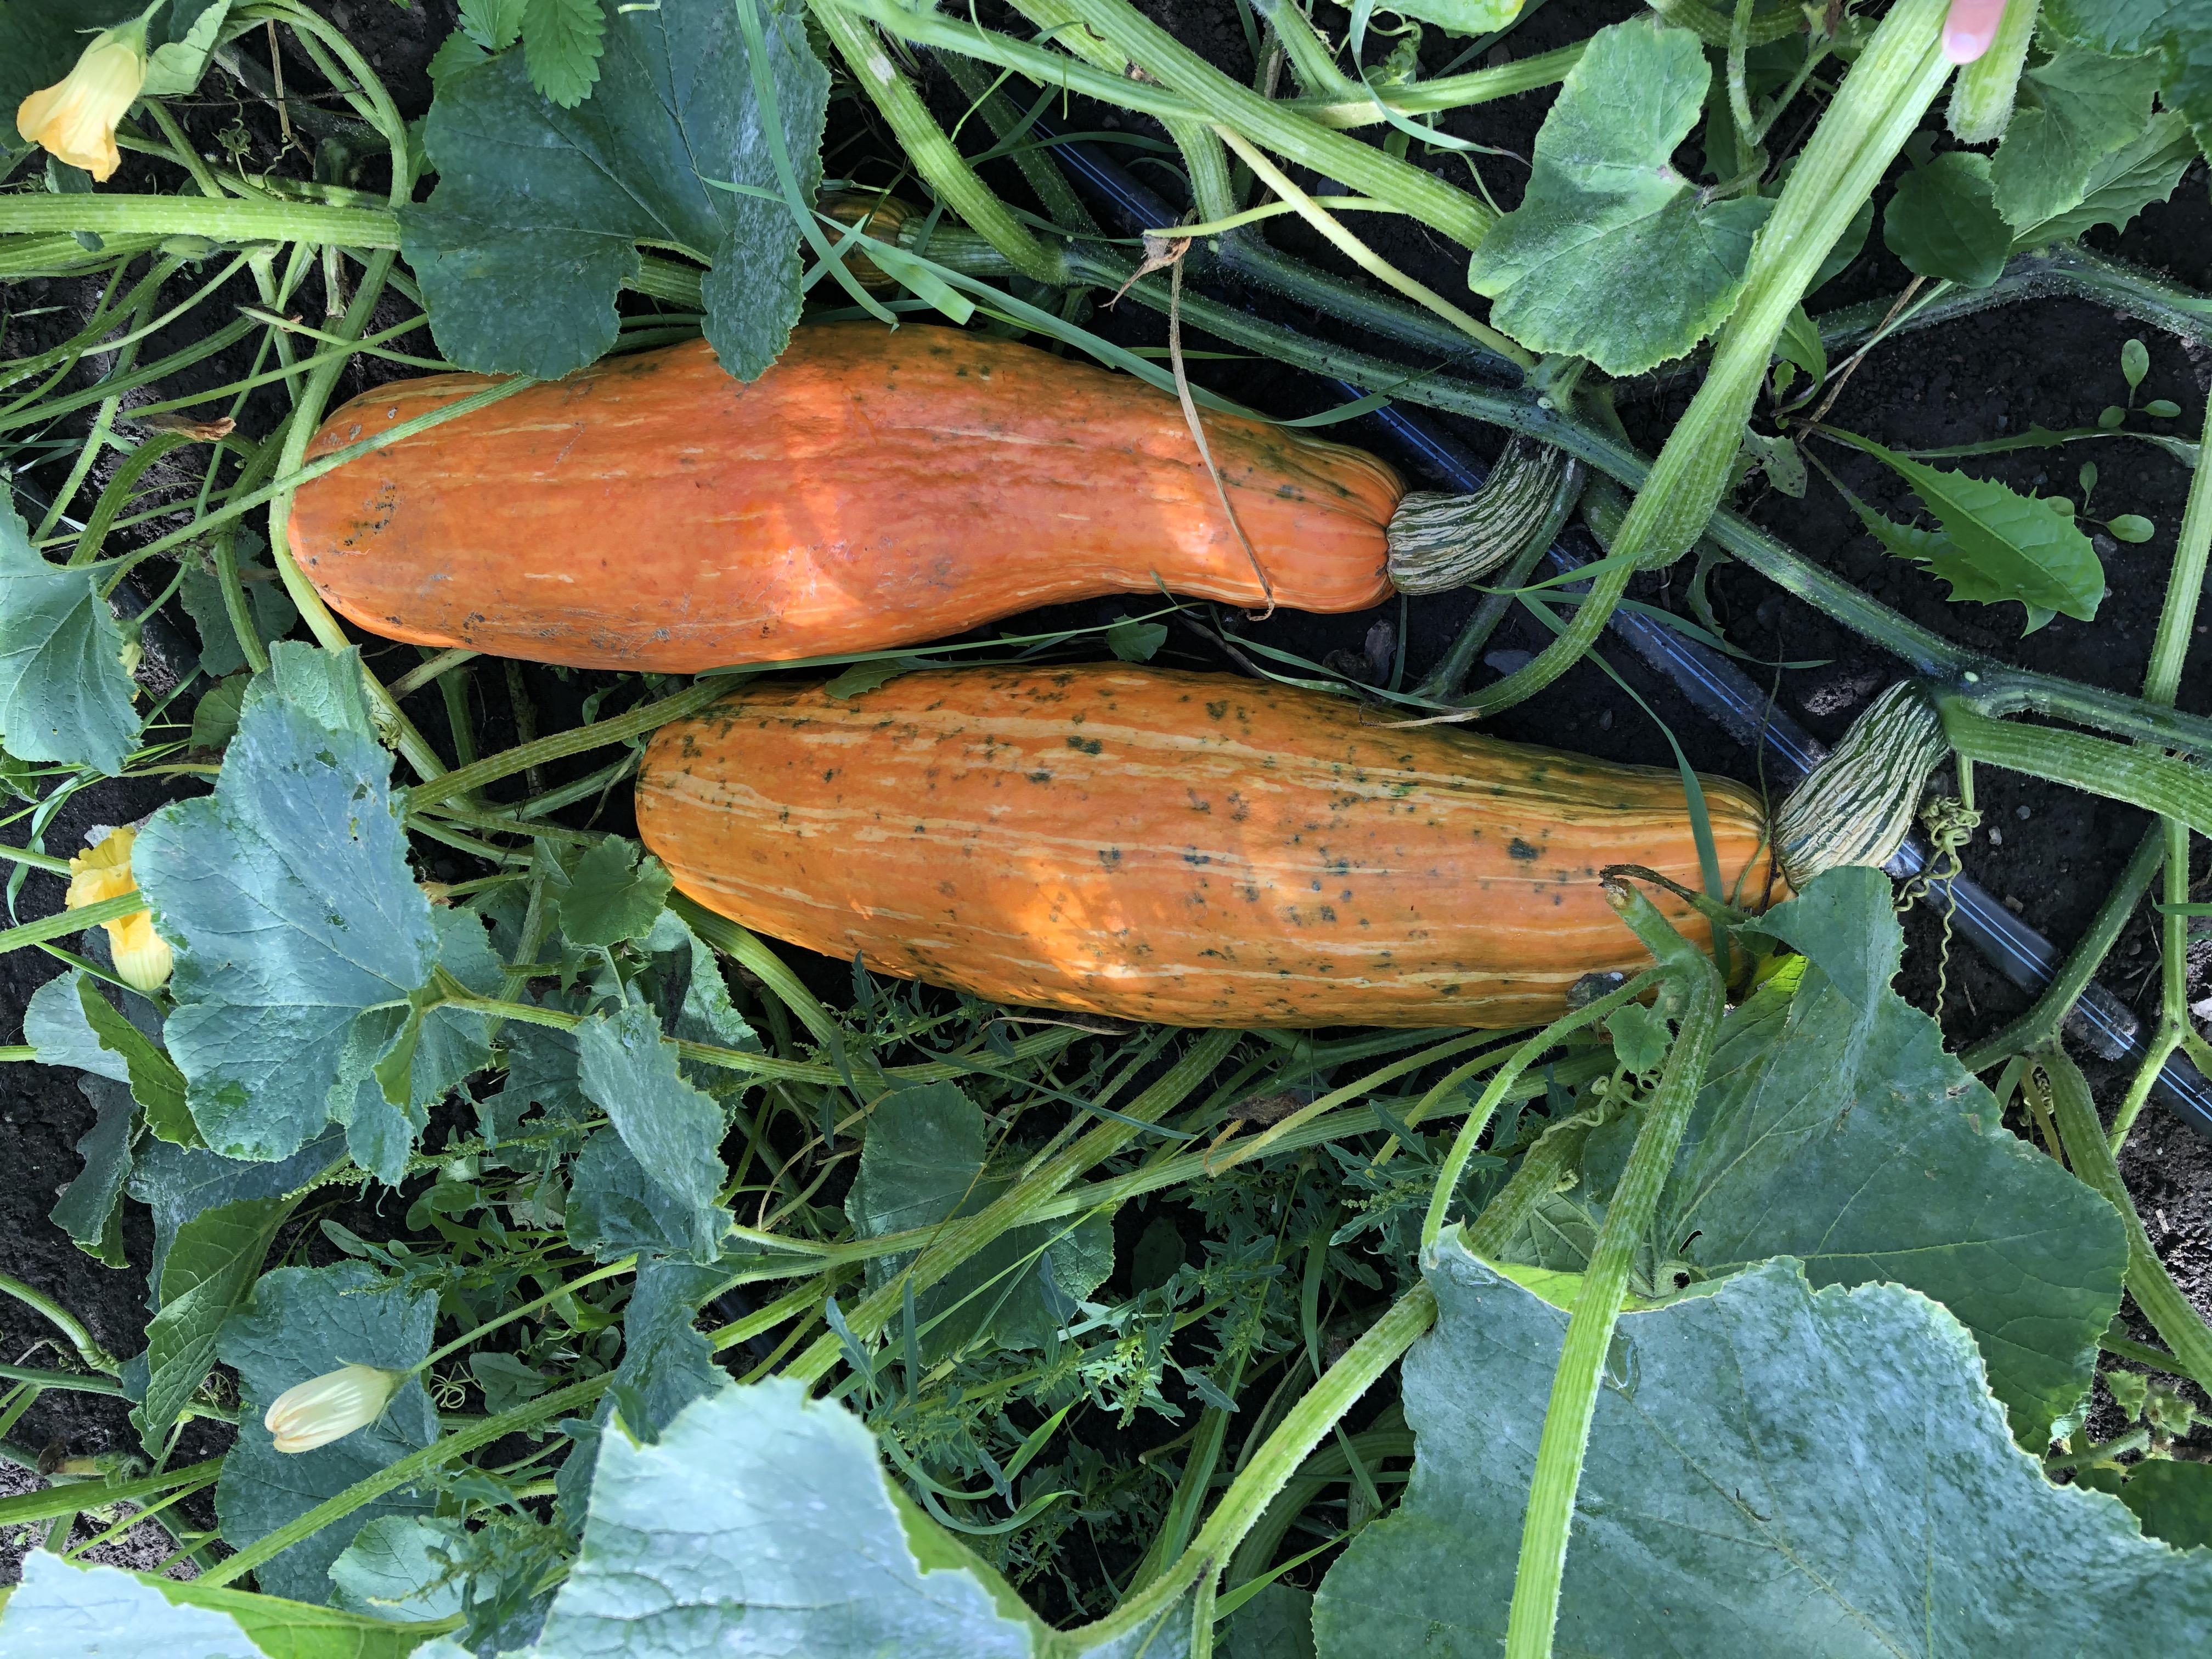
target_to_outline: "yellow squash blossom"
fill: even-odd
[[[280,1453],[302,1453],[331,1443],[377,1419],[409,1374],[356,1364],[301,1383],[280,1395],[264,1413],[264,1425],[274,1437],[274,1449]]]
[[[70,860],[70,881],[65,901],[67,908],[77,908],[138,890],[130,862],[137,831],[121,828]],[[173,963],[172,948],[155,932],[149,910],[143,909],[104,923],[117,973],[132,987],[150,994],[170,977]]]
[[[145,21],[143,18],[100,34],[88,46],[68,76],[58,84],[31,94],[20,105],[16,119],[18,132],[27,142],[41,145],[59,160],[88,171],[96,181],[106,181],[119,167],[120,155],[115,141],[116,126],[139,95],[147,68]]]

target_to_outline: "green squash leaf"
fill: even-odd
[[[653,1444],[636,1444],[617,1431],[601,1434],[580,1553],[555,1600],[537,1650],[538,1659],[657,1659],[670,1653],[896,1654],[902,1659],[1025,1659],[1043,1650],[1048,1633],[996,1574],[906,1505],[879,1466],[873,1434],[841,1405],[809,1401],[803,1385],[781,1380],[721,1389],[684,1408]]]
[[[130,1082],[129,1064],[123,1054],[108,1047],[90,1024],[82,988],[90,977],[80,972],[65,972],[40,986],[28,1000],[22,1018],[23,1037],[36,1049],[38,1062],[58,1067],[72,1067],[121,1083]]]
[[[2020,103],[1990,164],[1996,206],[2015,231],[2044,223],[2081,205],[2097,163],[2142,137],[2150,119],[2159,66],[2148,58],[2118,58],[2063,45],[2050,60],[2025,72],[2020,84]]]
[[[397,1033],[411,994],[428,981],[441,945],[428,902],[410,872],[401,815],[389,791],[390,756],[376,743],[359,689],[356,653],[327,653],[285,641],[273,647],[270,674],[257,677],[211,798],[172,804],[154,817],[134,846],[134,870],[178,956],[167,1034],[171,1055],[186,1079],[191,1113],[210,1146],[231,1158],[288,1157],[333,1119],[350,1115],[360,1075]]]
[[[988,1129],[981,1111],[955,1084],[940,1083],[897,1091],[879,1102],[868,1120],[858,1175],[846,1207],[862,1236],[878,1237],[975,1213],[997,1199],[1011,1182],[1006,1175],[984,1175]],[[1071,1227],[1060,1222],[1011,1229],[915,1298],[922,1352],[933,1360],[988,1336],[1000,1347],[1031,1350],[1050,1342],[1054,1324],[1045,1273],[1060,1296],[1078,1302],[1090,1296],[1113,1270],[1110,1223],[1100,1218]],[[870,1261],[870,1289],[889,1283],[913,1257],[903,1255]]]
[[[178,596],[194,624],[201,641],[200,665],[204,673],[219,679],[236,673],[246,666],[245,654],[228,610],[219,578],[210,570],[195,562],[187,566]],[[298,613],[287,591],[268,567],[240,562],[249,619],[264,647],[288,635],[298,621]]]
[[[464,1584],[447,1562],[460,1554],[464,1529],[459,1521],[447,1517],[386,1515],[368,1522],[330,1567],[333,1604],[343,1609],[386,1620],[441,1620],[464,1612]]]
[[[240,1200],[276,1198],[300,1188],[334,1164],[345,1153],[342,1131],[331,1130],[287,1159],[274,1163],[247,1162],[224,1158],[214,1152],[156,1142],[138,1149],[128,1188],[130,1195],[149,1206],[155,1228],[149,1286],[160,1287],[169,1249],[180,1228],[203,1212]],[[149,1305],[159,1308],[160,1296],[149,1291]]]
[[[2088,1389],[2098,1338],[2118,1307],[2127,1251],[2118,1218],[2096,1194],[2004,1128],[1995,1099],[1944,1050],[1937,1027],[1890,989],[1903,945],[1886,876],[1850,866],[1828,872],[1761,919],[1760,927],[1806,954],[1807,966],[1793,994],[1756,994],[1729,1016],[1659,1209],[1640,1276],[1648,1292],[1672,1293],[1674,1272],[1721,1276],[1771,1256],[1795,1256],[1815,1285],[1897,1282],[1939,1301],[1972,1332],[2021,1443],[2038,1451]],[[1549,1268],[1580,1271],[1602,1208],[1576,1194],[1553,1200],[1506,1254]],[[1606,1147],[1633,1133],[1633,1120],[1622,1120],[1625,1134],[1598,1131],[1584,1155],[1583,1187],[1610,1190],[1598,1164]]]
[[[1862,520],[1899,556],[1914,558],[1949,585],[1951,599],[1994,604],[2019,601],[2027,610],[2029,633],[2057,611],[2083,621],[2093,620],[2106,590],[2105,574],[2092,544],[2070,519],[2053,512],[2043,501],[2020,495],[2002,484],[1908,459],[1862,437],[1836,431],[1837,436],[1883,461],[1913,489],[1942,524],[1940,539],[1918,532],[1893,536],[1875,525],[1876,515],[1860,507]],[[1903,528],[1881,520],[1891,533]]]
[[[137,1114],[129,1090],[103,1077],[88,1076],[79,1079],[79,1088],[95,1107],[95,1124],[75,1143],[84,1166],[62,1193],[49,1218],[79,1247],[107,1267],[120,1269],[129,1266],[121,1236],[119,1206],[132,1165],[131,1144]]]
[[[1938,157],[1900,179],[1884,215],[1884,244],[1915,274],[1973,288],[1987,287],[2001,274],[2014,242],[2013,230],[1995,204],[1989,157],[1957,150]]]
[[[726,1172],[717,1151],[726,1127],[719,1105],[680,1075],[674,1044],[665,1041],[651,1009],[632,1005],[611,1015],[595,1015],[575,1029],[580,1083],[584,1094],[606,1113],[621,1140],[648,1180],[677,1206],[685,1220],[679,1247],[702,1262],[714,1260],[730,1221],[730,1212],[714,1203]]]
[[[623,1355],[611,1389],[624,1425],[635,1439],[653,1443],[687,1405],[726,1383],[729,1376],[714,1363],[712,1346],[692,1323],[702,1304],[727,1280],[725,1270],[679,1261],[652,1261],[641,1264],[623,1319]]]
[[[2147,205],[2169,198],[2199,149],[2187,123],[2176,112],[2162,112],[2153,118],[2140,137],[2105,156],[2092,166],[2079,203],[2065,211],[2018,232],[2015,248],[2033,247],[2076,238],[2100,224],[2121,231]]]
[[[1493,228],[1470,260],[1468,286],[1493,300],[1492,323],[1534,350],[1585,356],[1613,375],[1632,374],[1686,351],[1726,318],[1740,291],[1752,243],[1771,204],[1759,197],[1705,204],[1668,159],[1698,118],[1711,75],[1697,35],[1649,17],[1599,30],[1567,78],[1535,141],[1532,175],[1522,204]]]
[[[569,943],[587,947],[604,947],[644,936],[653,929],[672,888],[672,880],[659,860],[624,837],[611,836],[583,852],[568,870],[568,885],[560,893],[558,911],[562,933]]]
[[[27,529],[5,496],[0,495],[0,733],[11,754],[22,760],[90,765],[110,775],[118,775],[137,744],[140,720],[133,702],[137,686],[122,663],[123,637],[112,611],[97,592],[95,568],[67,568],[48,562],[30,544]]]
[[[2118,1496],[2137,1516],[2145,1533],[2181,1549],[2212,1547],[2212,1465],[2154,1459],[2136,1464]]]
[[[261,1419],[268,1406],[285,1390],[351,1363],[406,1370],[430,1352],[436,1313],[435,1292],[394,1289],[366,1262],[348,1261],[322,1269],[283,1267],[261,1277],[247,1308],[232,1316],[221,1332],[220,1357],[240,1375],[239,1441],[226,1457],[216,1498],[224,1540],[241,1548],[437,1437],[435,1413],[418,1379],[404,1383],[378,1420],[309,1452],[279,1453]],[[428,1512],[434,1495],[402,1491],[384,1495],[283,1551],[256,1570],[257,1583],[269,1593],[312,1603],[329,1601],[330,1567],[365,1523],[380,1515]]]
[[[565,109],[534,88],[540,13],[574,0],[533,0],[525,27],[526,54],[505,53],[444,77],[424,128],[425,144],[441,179],[428,204],[401,210],[403,246],[429,304],[434,335],[444,355],[470,369],[557,377],[596,360],[616,343],[617,290],[640,271],[639,240],[689,248],[712,267],[704,279],[705,335],[726,369],[750,380],[780,356],[800,310],[799,234],[781,198],[738,21],[731,6],[688,3],[617,10],[607,16],[598,88],[587,102]],[[800,7],[791,0],[763,0],[784,139],[807,198],[817,187],[829,76],[807,45]],[[714,186],[730,184],[778,193],[775,201]]]
[[[149,1453],[158,1455],[173,1423],[215,1363],[219,1334],[233,1313],[249,1296],[271,1242],[294,1206],[289,1199],[274,1195],[241,1198],[204,1209],[177,1227],[158,1267],[160,1305],[148,1328],[148,1380],[143,1405],[130,1414]]]
[[[2212,0],[2045,0],[2043,22],[2052,33],[2079,46],[2120,57],[2154,52],[2159,68],[2160,102],[2182,114],[2197,132],[2201,145],[2212,137]]]
[[[2145,1538],[2115,1499],[2051,1485],[2036,1462],[2013,1445],[1968,1334],[1934,1302],[1893,1285],[1813,1290],[1792,1261],[1749,1269],[1707,1294],[1621,1316],[1592,1425],[1566,1565],[1555,1650],[1595,1659],[1951,1654],[2050,1659],[2081,1653],[2184,1654],[2212,1642],[2212,1556],[2183,1556]],[[1403,1362],[1404,1403],[1417,1437],[1417,1465],[1400,1509],[1359,1532],[1321,1585],[1314,1617],[1322,1659],[1398,1659],[1407,1653],[1496,1654],[1503,1637],[1538,1440],[1569,1316],[1486,1267],[1449,1236],[1424,1264],[1439,1304],[1437,1324]]]

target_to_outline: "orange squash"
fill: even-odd
[[[851,323],[802,328],[779,363],[750,386],[726,374],[702,342],[611,360],[362,456],[300,489],[288,523],[291,551],[319,592],[343,616],[383,637],[576,666],[676,672],[884,648],[937,639],[1036,606],[1119,592],[1172,592],[1249,605],[1265,597],[1173,398],[1138,380],[988,336],[939,327]],[[1361,452],[1255,421],[1207,415],[1209,448],[1279,605],[1321,612],[1358,611],[1388,596],[1385,528],[1403,491],[1391,468]],[[307,452],[310,460],[484,388],[486,379],[455,374],[389,385],[351,400],[326,420]]]
[[[683,890],[708,908],[775,938],[994,1000],[1199,1026],[1500,1025],[1557,1017],[1575,980],[1594,970],[1639,969],[1649,958],[1602,899],[1598,872],[1611,863],[1643,864],[1696,888],[1700,868],[1680,776],[1492,740],[1458,728],[1394,729],[1347,700],[1230,677],[1104,665],[916,672],[845,702],[811,686],[757,684],[654,736],[635,785],[640,833]],[[1738,785],[1703,781],[1723,871],[1740,901],[1757,908],[1774,882],[1759,802]],[[1656,895],[1686,935],[1708,931],[1686,905]]]

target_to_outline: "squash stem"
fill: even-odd
[[[1933,694],[1953,749],[1964,760],[1988,764],[2068,786],[2164,815],[2202,834],[2212,835],[2212,776],[2201,768],[2145,746],[2128,746],[2087,734],[2057,728],[2021,726],[1982,715],[1947,690],[1936,687]]]
[[[2036,1059],[2050,1085],[2050,1099],[2069,1162],[2075,1174],[2112,1204],[2127,1231],[2130,1249],[2125,1287],[2172,1353],[2177,1367],[2203,1386],[2212,1387],[2212,1330],[2177,1285],[2157,1255],[2123,1182],[2106,1133],[2099,1121],[2088,1085],[2078,1066],[2063,1051],[2053,1048]]]
[[[1601,1381],[1636,1249],[1650,1223],[1699,1089],[1723,1009],[1725,991],[1718,975],[1703,958],[1671,951],[1679,964],[1669,970],[1683,996],[1678,1032],[1621,1178],[1610,1201],[1570,1319],[1543,1425],[1526,1516],[1505,1641],[1506,1659],[1545,1659],[1550,1654],[1579,1479]],[[1660,916],[1655,906],[1623,884],[1608,884],[1607,895],[1620,908],[1647,910],[1646,924]]]

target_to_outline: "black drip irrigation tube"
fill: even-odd
[[[1796,783],[1826,754],[1827,748],[1778,708],[1751,678],[1724,656],[1639,613],[1617,609],[1607,627],[1707,717],[1741,744],[1761,749],[1780,788]],[[1961,876],[1933,884],[1920,901],[1949,915],[1951,926],[2004,977],[2033,995],[2051,984],[2064,954],[1980,885]],[[1378,424],[1419,468],[1462,494],[1479,489],[1488,472],[1483,463],[1425,416],[1401,404],[1387,404],[1360,417]],[[1091,143],[1063,141],[1053,151],[1113,216],[1134,230],[1171,224],[1179,212]],[[2094,1051],[2106,1060],[2142,1062],[2148,1053],[2138,1018],[2108,988],[2093,981],[2068,1016]],[[2206,1140],[2212,1141],[2212,1083],[2178,1052],[2165,1063],[2152,1092]],[[1915,835],[1884,867],[1893,878],[1910,878],[1926,870],[1932,853],[1926,842]],[[1587,562],[1562,540],[1548,550],[1549,562],[1564,574]],[[1365,389],[1340,380],[1328,382],[1353,400],[1368,395]],[[1223,266],[1236,269],[1232,239],[1224,238]],[[1054,135],[1041,119],[1033,129],[1048,139]]]

